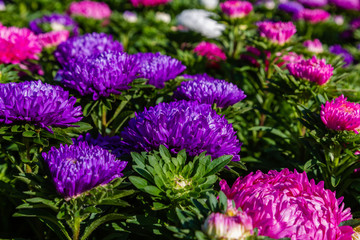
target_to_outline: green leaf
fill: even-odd
[[[161,157],[165,160],[163,161],[167,162],[171,161],[171,155],[167,148],[163,145],[160,145],[159,150]]]
[[[359,218],[357,219],[353,219],[341,222],[339,226],[350,226],[354,228],[360,225],[360,220]]]
[[[132,184],[137,188],[141,190],[143,190],[147,185],[148,187],[148,182],[144,179],[136,176],[130,176],[129,179]]]
[[[147,193],[154,196],[161,196],[162,191],[158,188],[154,186],[150,185],[150,186],[143,187],[145,188],[143,190]]]
[[[32,131],[25,131],[21,134],[25,137],[31,137],[31,138],[36,136],[36,132]]]
[[[227,164],[229,164],[233,156],[231,155],[225,155],[213,160],[208,166],[207,170],[206,171],[207,173],[203,176],[207,176],[215,174],[219,171],[223,169]]]

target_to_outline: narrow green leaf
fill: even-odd
[[[147,185],[148,187],[148,182],[144,179],[136,176],[130,176],[129,179],[132,184],[137,188],[141,190],[143,190]]]

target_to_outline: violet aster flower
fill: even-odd
[[[318,85],[322,85],[326,83],[330,78],[333,74],[333,68],[330,64],[326,64],[325,59],[318,59],[314,56],[310,59],[306,60],[302,60],[296,63],[291,63],[287,65],[287,69],[289,70],[290,74],[294,76],[295,77],[305,79],[309,81],[317,83]]]
[[[185,100],[198,101],[199,103],[216,104],[216,106],[222,108],[230,106],[244,99],[246,96],[242,90],[235,85],[224,80],[215,79],[211,77],[206,74],[200,74],[196,75],[184,75],[184,78],[192,79],[192,81],[186,81],[182,82],[180,86],[175,90],[174,94],[174,98],[179,100],[183,99]]]
[[[315,7],[321,7],[325,6],[328,2],[328,0],[298,0],[300,3],[308,7],[314,8]]]
[[[227,15],[231,18],[242,18],[249,14],[253,9],[253,7],[251,3],[246,1],[230,0],[229,0],[219,4],[223,13]]]
[[[97,2],[85,0],[85,1],[76,2],[72,2],[69,7],[68,11],[70,15],[75,16],[82,16],[88,18],[99,19],[99,20],[103,19],[108,18],[111,16],[111,10],[107,4],[103,2]]]
[[[114,41],[111,35],[109,35],[102,33],[89,33],[81,36],[71,38],[64,42],[59,45],[54,53],[55,57],[59,61],[61,65],[66,66],[74,59],[79,58],[86,58],[92,55],[95,55],[107,51],[123,51],[123,45],[117,41]]]
[[[339,45],[334,45],[330,47],[329,48],[329,52],[335,54],[335,55],[339,55],[343,57],[345,63],[344,66],[345,67],[349,66],[353,62],[353,58],[351,54],[345,49],[343,48]]]
[[[111,94],[121,94],[121,90],[126,90],[130,88],[129,84],[135,79],[136,79],[139,72],[139,67],[136,56],[121,52],[112,51],[108,51],[97,55],[93,55],[87,58],[78,58],[61,71],[59,71],[58,77],[65,86],[77,90],[82,96],[87,95],[93,95],[93,100],[97,100],[101,97],[107,97]]]
[[[0,25],[0,64],[4,63],[9,64],[7,63],[17,64],[25,60],[32,59],[39,59],[38,55],[42,49],[40,44],[36,35],[27,28],[7,27]]]
[[[288,1],[290,2],[287,2],[279,4],[278,9],[286,12],[291,14],[295,14],[300,11],[304,9],[304,8],[300,3],[296,2]]]
[[[147,151],[158,149],[161,144],[166,146],[172,153],[177,153],[184,148],[190,156],[194,156],[206,151],[214,159],[224,155],[233,155],[233,161],[239,161],[241,156],[237,155],[242,147],[231,124],[223,117],[217,114],[216,111],[211,109],[211,105],[207,104],[199,104],[196,102],[188,102],[183,100],[178,102],[162,103],[138,113],[130,120],[129,125],[121,134],[123,138],[122,144],[124,153]]]
[[[282,45],[290,40],[291,37],[296,33],[296,29],[295,25],[291,22],[275,22],[266,21],[262,22],[258,22],[257,24],[261,37],[264,37],[268,39],[272,42],[277,44]]]
[[[126,166],[128,162],[117,160],[115,156],[99,146],[89,146],[87,142],[80,142],[76,145],[60,145],[59,149],[52,147],[48,153],[43,153],[42,155],[49,168],[51,176],[57,191],[60,194],[67,200],[74,198],[85,192],[90,190],[95,187],[107,184],[116,178],[123,177],[122,171]]]
[[[148,79],[148,84],[154,85],[157,88],[162,88],[165,86],[165,82],[175,78],[187,68],[185,67],[180,61],[169,56],[163,55],[159,53],[138,53],[134,55],[138,59],[140,70],[139,77]]]
[[[30,82],[14,83],[0,84],[0,122],[5,124],[20,123],[30,123],[45,128],[50,131],[49,126],[59,127],[68,127],[82,119],[81,106],[75,107],[76,99],[75,97],[69,97],[69,92],[65,91],[61,87],[43,83],[39,80]]]
[[[55,47],[59,45],[60,43],[64,42],[69,38],[70,32],[67,30],[62,30],[60,31],[54,31],[46,33],[39,34],[38,37],[40,43],[42,47],[46,48]]]
[[[148,6],[152,7],[160,5],[166,4],[172,0],[130,0],[132,5],[135,7],[142,6]]]
[[[344,9],[355,10],[360,10],[360,2],[357,0],[331,0],[331,3],[335,4],[336,6]]]
[[[246,214],[252,218],[254,228],[258,228],[259,235],[277,239],[287,237],[295,240],[325,239],[330,240],[346,239],[351,240],[351,234],[354,232],[350,226],[338,226],[341,222],[352,219],[350,208],[344,210],[343,197],[337,199],[335,193],[328,190],[324,189],[324,181],[316,184],[313,179],[309,181],[305,172],[299,174],[296,170],[293,172],[285,169],[280,172],[272,170],[265,174],[259,171],[237,179],[230,189],[225,180],[221,180],[220,185],[223,192],[231,199],[235,202],[237,208],[240,207]]]
[[[350,22],[350,26],[351,30],[355,30],[359,28],[360,28],[360,18],[356,18],[354,19]]]
[[[338,131],[354,131],[357,135],[360,128],[360,104],[356,103],[348,102],[346,97],[342,95],[330,102],[329,101],[322,105],[320,115],[323,122],[327,128],[332,129]]]
[[[77,23],[72,19],[69,16],[56,13],[54,13],[50,15],[46,15],[40,18],[38,18],[34,20],[29,23],[29,27],[33,32],[37,34],[54,31],[68,30],[69,31],[76,37],[79,33],[79,29]],[[50,29],[45,29],[43,28],[47,27]]]
[[[313,24],[320,22],[323,22],[329,19],[330,15],[331,14],[326,11],[321,9],[303,9],[303,10],[294,15],[294,19],[297,20],[303,20],[307,22],[309,22]]]
[[[307,48],[308,51],[315,53],[321,53],[323,52],[323,48],[322,44],[319,39],[315,39],[312,41],[313,40],[308,40],[304,41],[303,45]]]
[[[213,43],[202,41],[195,47],[193,51],[198,55],[200,56],[204,56],[209,60],[212,62],[218,62],[222,60],[225,61],[227,58],[223,50],[215,44]]]

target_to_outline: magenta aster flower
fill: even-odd
[[[49,168],[51,176],[55,185],[57,192],[63,196],[67,200],[74,198],[85,192],[90,190],[95,187],[107,184],[116,178],[123,177],[122,171],[126,166],[128,162],[117,160],[115,156],[99,146],[89,146],[87,142],[80,142],[75,145],[60,145],[59,149],[52,147],[48,153],[42,153],[42,155]]]
[[[185,100],[198,101],[199,103],[216,104],[216,106],[221,108],[231,106],[244,99],[246,96],[242,90],[235,85],[224,80],[215,79],[211,77],[206,74],[200,74],[196,75],[184,75],[184,78],[192,79],[192,81],[186,81],[182,82],[180,86],[175,90],[174,94],[174,98],[179,100],[183,99]]]
[[[290,40],[291,37],[296,33],[296,29],[295,25],[291,22],[275,22],[266,21],[262,22],[258,22],[257,24],[261,37],[264,37],[268,39],[272,42],[277,44],[282,45]]]
[[[4,63],[9,64],[7,63],[17,64],[25,60],[30,59],[38,59],[38,55],[42,49],[37,36],[27,28],[7,27],[0,25],[0,64]]]
[[[277,239],[287,237],[293,240],[313,240],[317,239],[338,240],[351,240],[351,236],[354,230],[349,226],[338,226],[341,222],[352,219],[350,208],[344,210],[343,197],[337,199],[335,193],[328,190],[324,189],[324,181],[316,184],[313,179],[309,181],[305,172],[299,174],[296,170],[293,172],[285,169],[280,172],[272,170],[265,174],[259,171],[237,179],[231,188],[227,184],[225,180],[221,180],[220,185],[222,191],[226,194],[228,198],[234,200],[237,208],[241,208],[246,214],[252,218],[254,228],[258,228],[259,235]]]
[[[166,4],[172,0],[130,0],[132,5],[135,7],[142,6],[150,6],[152,7],[160,5]]]
[[[61,87],[43,83],[39,80],[30,82],[14,83],[0,84],[0,123],[10,124],[19,122],[22,123],[27,122],[45,128],[50,131],[49,126],[60,127],[68,127],[82,119],[81,106],[75,107],[76,99],[75,97],[69,97],[69,92],[65,91]]]
[[[220,5],[222,12],[229,16],[231,17],[229,18],[242,18],[250,13],[253,9],[253,7],[251,3],[246,1],[230,0],[220,3]]]
[[[332,3],[336,5],[336,6],[344,9],[355,10],[360,10],[360,2],[357,0],[331,0]]]
[[[291,63],[287,65],[287,69],[289,70],[290,74],[294,76],[294,77],[306,79],[306,80],[317,83],[318,85],[322,85],[326,83],[330,78],[333,74],[333,68],[330,64],[326,64],[325,59],[318,59],[314,56],[310,59],[306,60],[302,60],[296,63]]]
[[[326,5],[327,5],[328,1],[329,0],[298,0],[300,3],[308,7],[314,8],[315,7],[322,7]]]
[[[319,39],[315,39],[312,41],[313,40],[308,40],[304,41],[303,45],[307,48],[308,51],[315,53],[321,53],[323,52],[323,48],[322,44]]]
[[[209,60],[213,62],[225,61],[227,58],[225,54],[222,49],[215,44],[213,43],[202,41],[204,42],[201,42],[195,47],[193,51],[198,55],[200,56],[204,56]]]
[[[85,0],[86,1],[74,2],[71,3],[68,11],[70,15],[77,16],[75,15],[82,16],[88,18],[99,19],[99,20],[107,18],[109,18],[111,14],[111,11],[109,7],[106,3],[102,2],[97,2]]]
[[[124,153],[148,151],[157,150],[161,144],[166,146],[172,153],[177,154],[180,150],[185,149],[190,156],[195,156],[205,151],[214,159],[224,155],[233,155],[232,161],[239,161],[241,157],[237,154],[241,151],[241,145],[231,124],[229,124],[225,117],[219,115],[213,110],[209,104],[202,104],[182,100],[177,102],[162,103],[138,113],[129,122],[129,126],[120,134],[123,138],[122,144]]]
[[[51,47],[55,47],[59,45],[60,43],[64,42],[69,38],[70,32],[67,30],[63,30],[59,31],[54,31],[46,33],[39,34],[38,37],[40,43],[42,47],[47,48]]]
[[[294,19],[297,20],[303,20],[314,24],[315,23],[326,21],[330,16],[330,12],[329,14],[327,11],[320,9],[303,9],[303,10],[294,15]]]
[[[348,102],[346,97],[342,95],[330,102],[329,101],[322,105],[320,115],[323,122],[328,128],[338,131],[354,131],[357,135],[360,128],[360,104],[356,103]]]

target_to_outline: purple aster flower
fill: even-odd
[[[291,2],[287,2],[279,4],[278,9],[286,12],[291,14],[295,14],[305,8],[300,4],[301,3],[295,2],[289,1]]]
[[[233,200],[237,208],[241,208],[243,212],[252,218],[253,228],[258,228],[258,232],[260,236],[266,236],[274,239],[287,238],[294,240],[351,240],[351,236],[353,232],[352,227],[348,226],[339,226],[341,222],[352,219],[350,208],[344,209],[343,197],[337,199],[335,193],[324,188],[324,181],[316,184],[314,180],[309,180],[305,172],[299,174],[296,170],[293,172],[285,169],[280,172],[272,170],[266,174],[259,171],[237,179],[231,188],[228,185],[225,180],[221,180],[220,185],[222,191],[226,194],[228,198]]]
[[[290,40],[291,37],[296,33],[296,29],[295,25],[291,22],[276,22],[265,21],[261,22],[258,22],[257,24],[261,37],[264,37],[268,39],[272,42],[277,44],[282,45]]]
[[[41,25],[48,24],[50,27],[49,31],[55,31],[68,30],[75,36],[79,35],[79,29],[77,23],[71,18],[67,15],[57,14],[59,13],[54,13],[50,15],[46,15],[40,18],[33,20],[29,23],[29,27],[34,33],[38,34],[48,32],[43,30]]]
[[[166,103],[162,103],[138,113],[130,120],[129,125],[121,134],[124,153],[157,150],[162,143],[173,153],[177,153],[184,148],[190,156],[194,156],[206,151],[214,159],[224,155],[233,155],[233,161],[239,161],[241,157],[237,154],[241,151],[241,145],[231,124],[229,124],[225,117],[219,115],[213,110],[209,104],[199,104],[196,102],[181,101]]]
[[[332,102],[327,101],[323,106],[322,104],[320,115],[323,122],[327,127],[327,128],[332,129],[338,131],[353,131],[358,135],[360,128],[360,104],[356,103],[348,102],[346,97],[342,95],[337,98],[331,101]]]
[[[81,36],[71,38],[64,42],[59,45],[54,53],[55,57],[59,61],[61,65],[66,66],[74,59],[79,58],[86,58],[92,55],[95,55],[107,51],[123,51],[123,47],[121,43],[113,40],[112,36],[102,33],[89,33]]]
[[[353,61],[353,57],[347,50],[343,48],[339,45],[334,45],[329,47],[329,52],[334,54],[342,56],[345,63],[344,66],[345,67],[349,66]]]
[[[246,96],[243,91],[233,84],[225,81],[217,79],[211,77],[206,74],[199,74],[197,75],[184,75],[184,78],[192,79],[192,81],[186,81],[182,82],[180,86],[175,90],[174,94],[174,98],[180,100],[184,99],[185,100],[198,101],[199,103],[214,104],[218,107],[224,108],[233,105],[238,102],[244,99]]]
[[[97,100],[101,97],[107,97],[111,94],[121,94],[121,90],[126,90],[130,88],[129,84],[136,78],[139,71],[139,67],[137,63],[137,58],[133,55],[121,52],[108,51],[97,55],[93,55],[87,58],[78,58],[67,65],[64,70],[60,71],[57,76],[65,86],[77,90],[82,96],[87,95],[93,95],[93,100]]]
[[[139,77],[148,79],[148,84],[154,85],[157,88],[162,88],[165,86],[165,82],[175,78],[187,68],[185,67],[180,61],[169,56],[163,55],[159,53],[138,53],[134,55],[138,58],[140,69],[140,75]]]
[[[49,128],[50,126],[57,127],[68,127],[73,126],[72,123],[76,123],[82,119],[82,112],[80,106],[75,107],[76,99],[75,97],[69,97],[69,92],[65,91],[61,87],[43,83],[39,80],[30,82],[14,83],[0,84],[0,122],[5,124],[20,123],[31,123],[51,131]]]
[[[314,56],[310,59],[306,60],[302,60],[298,62],[288,64],[287,67],[291,75],[295,77],[305,79],[309,81],[317,83],[318,85],[322,85],[326,83],[330,79],[333,74],[333,68],[330,64],[326,64],[325,59],[318,59]]]
[[[57,192],[63,196],[67,200],[74,198],[87,191],[95,187],[107,184],[116,178],[123,177],[122,171],[126,166],[128,162],[117,160],[115,156],[99,146],[92,146],[85,142],[80,142],[76,145],[60,145],[59,149],[52,147],[48,153],[43,153],[42,155],[49,168],[51,176],[55,185]]]
[[[325,6],[328,2],[328,0],[298,0],[299,2],[308,7],[314,8],[315,7],[321,7]]]
[[[332,0],[330,1],[338,7],[345,9],[359,10],[360,8],[360,4],[359,0]]]
[[[359,28],[360,28],[360,18],[356,18],[354,19],[350,22],[350,26],[351,30],[355,30]]]

